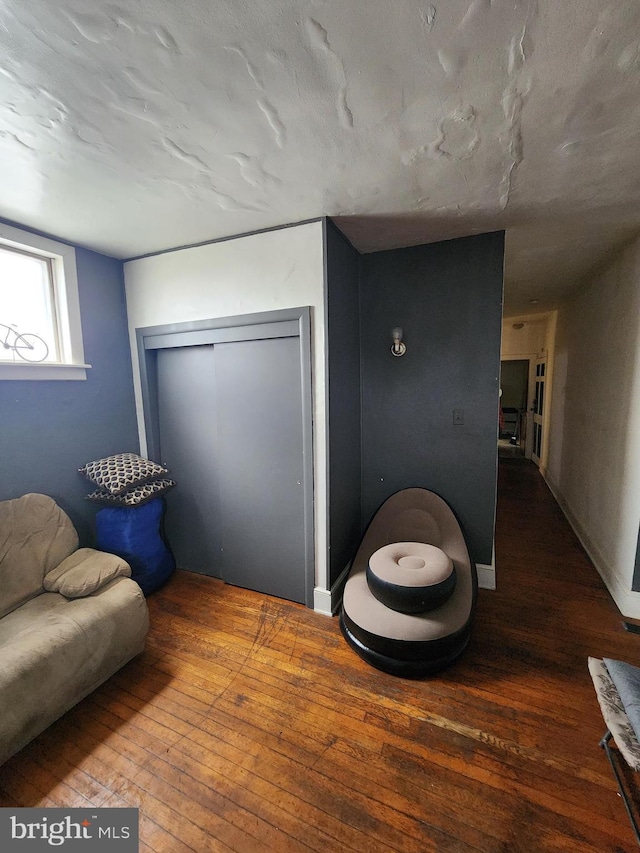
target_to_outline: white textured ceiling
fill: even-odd
[[[0,0],[0,216],[122,258],[330,214],[362,252],[396,247],[507,228],[506,313],[552,307],[593,265],[640,230],[640,2],[595,0],[446,0],[430,3],[405,0],[132,0],[121,5],[93,0]]]

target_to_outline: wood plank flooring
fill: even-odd
[[[534,466],[525,460],[501,459],[496,546],[498,591],[481,591],[472,644],[458,663],[438,677],[417,681],[401,680],[369,668],[344,644],[337,622],[296,605],[183,572],[149,599],[152,627],[146,651],[0,769],[0,806],[139,806],[142,851],[157,853],[191,851],[333,851],[421,853],[507,853],[616,853],[637,849],[599,741],[604,729],[585,663],[589,654],[640,662],[640,637],[625,633],[616,608]]]

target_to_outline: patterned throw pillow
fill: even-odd
[[[134,487],[158,478],[168,473],[167,469],[161,465],[132,453],[122,453],[87,463],[77,470],[99,487],[111,495],[118,495]]]
[[[87,495],[86,499],[93,502],[111,506],[128,507],[136,507],[141,505],[160,496],[165,493],[176,485],[175,481],[166,478],[152,481],[132,488],[123,493],[115,495],[101,489],[98,489]]]

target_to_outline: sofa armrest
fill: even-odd
[[[115,555],[88,548],[81,548],[65,559],[54,569],[47,573],[44,578],[44,589],[49,592],[57,592],[68,598],[78,598],[87,596],[92,594],[116,578],[132,576],[130,566],[123,560]]]

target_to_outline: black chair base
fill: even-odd
[[[340,617],[340,627],[343,635],[349,646],[366,662],[377,669],[393,675],[408,678],[420,678],[435,674],[451,665],[464,651],[470,639],[471,634],[468,630],[453,647],[450,645],[446,653],[436,653],[433,657],[426,655],[421,659],[417,660],[403,657],[394,657],[383,654],[368,646],[356,637],[346,624],[347,618],[343,611]]]

